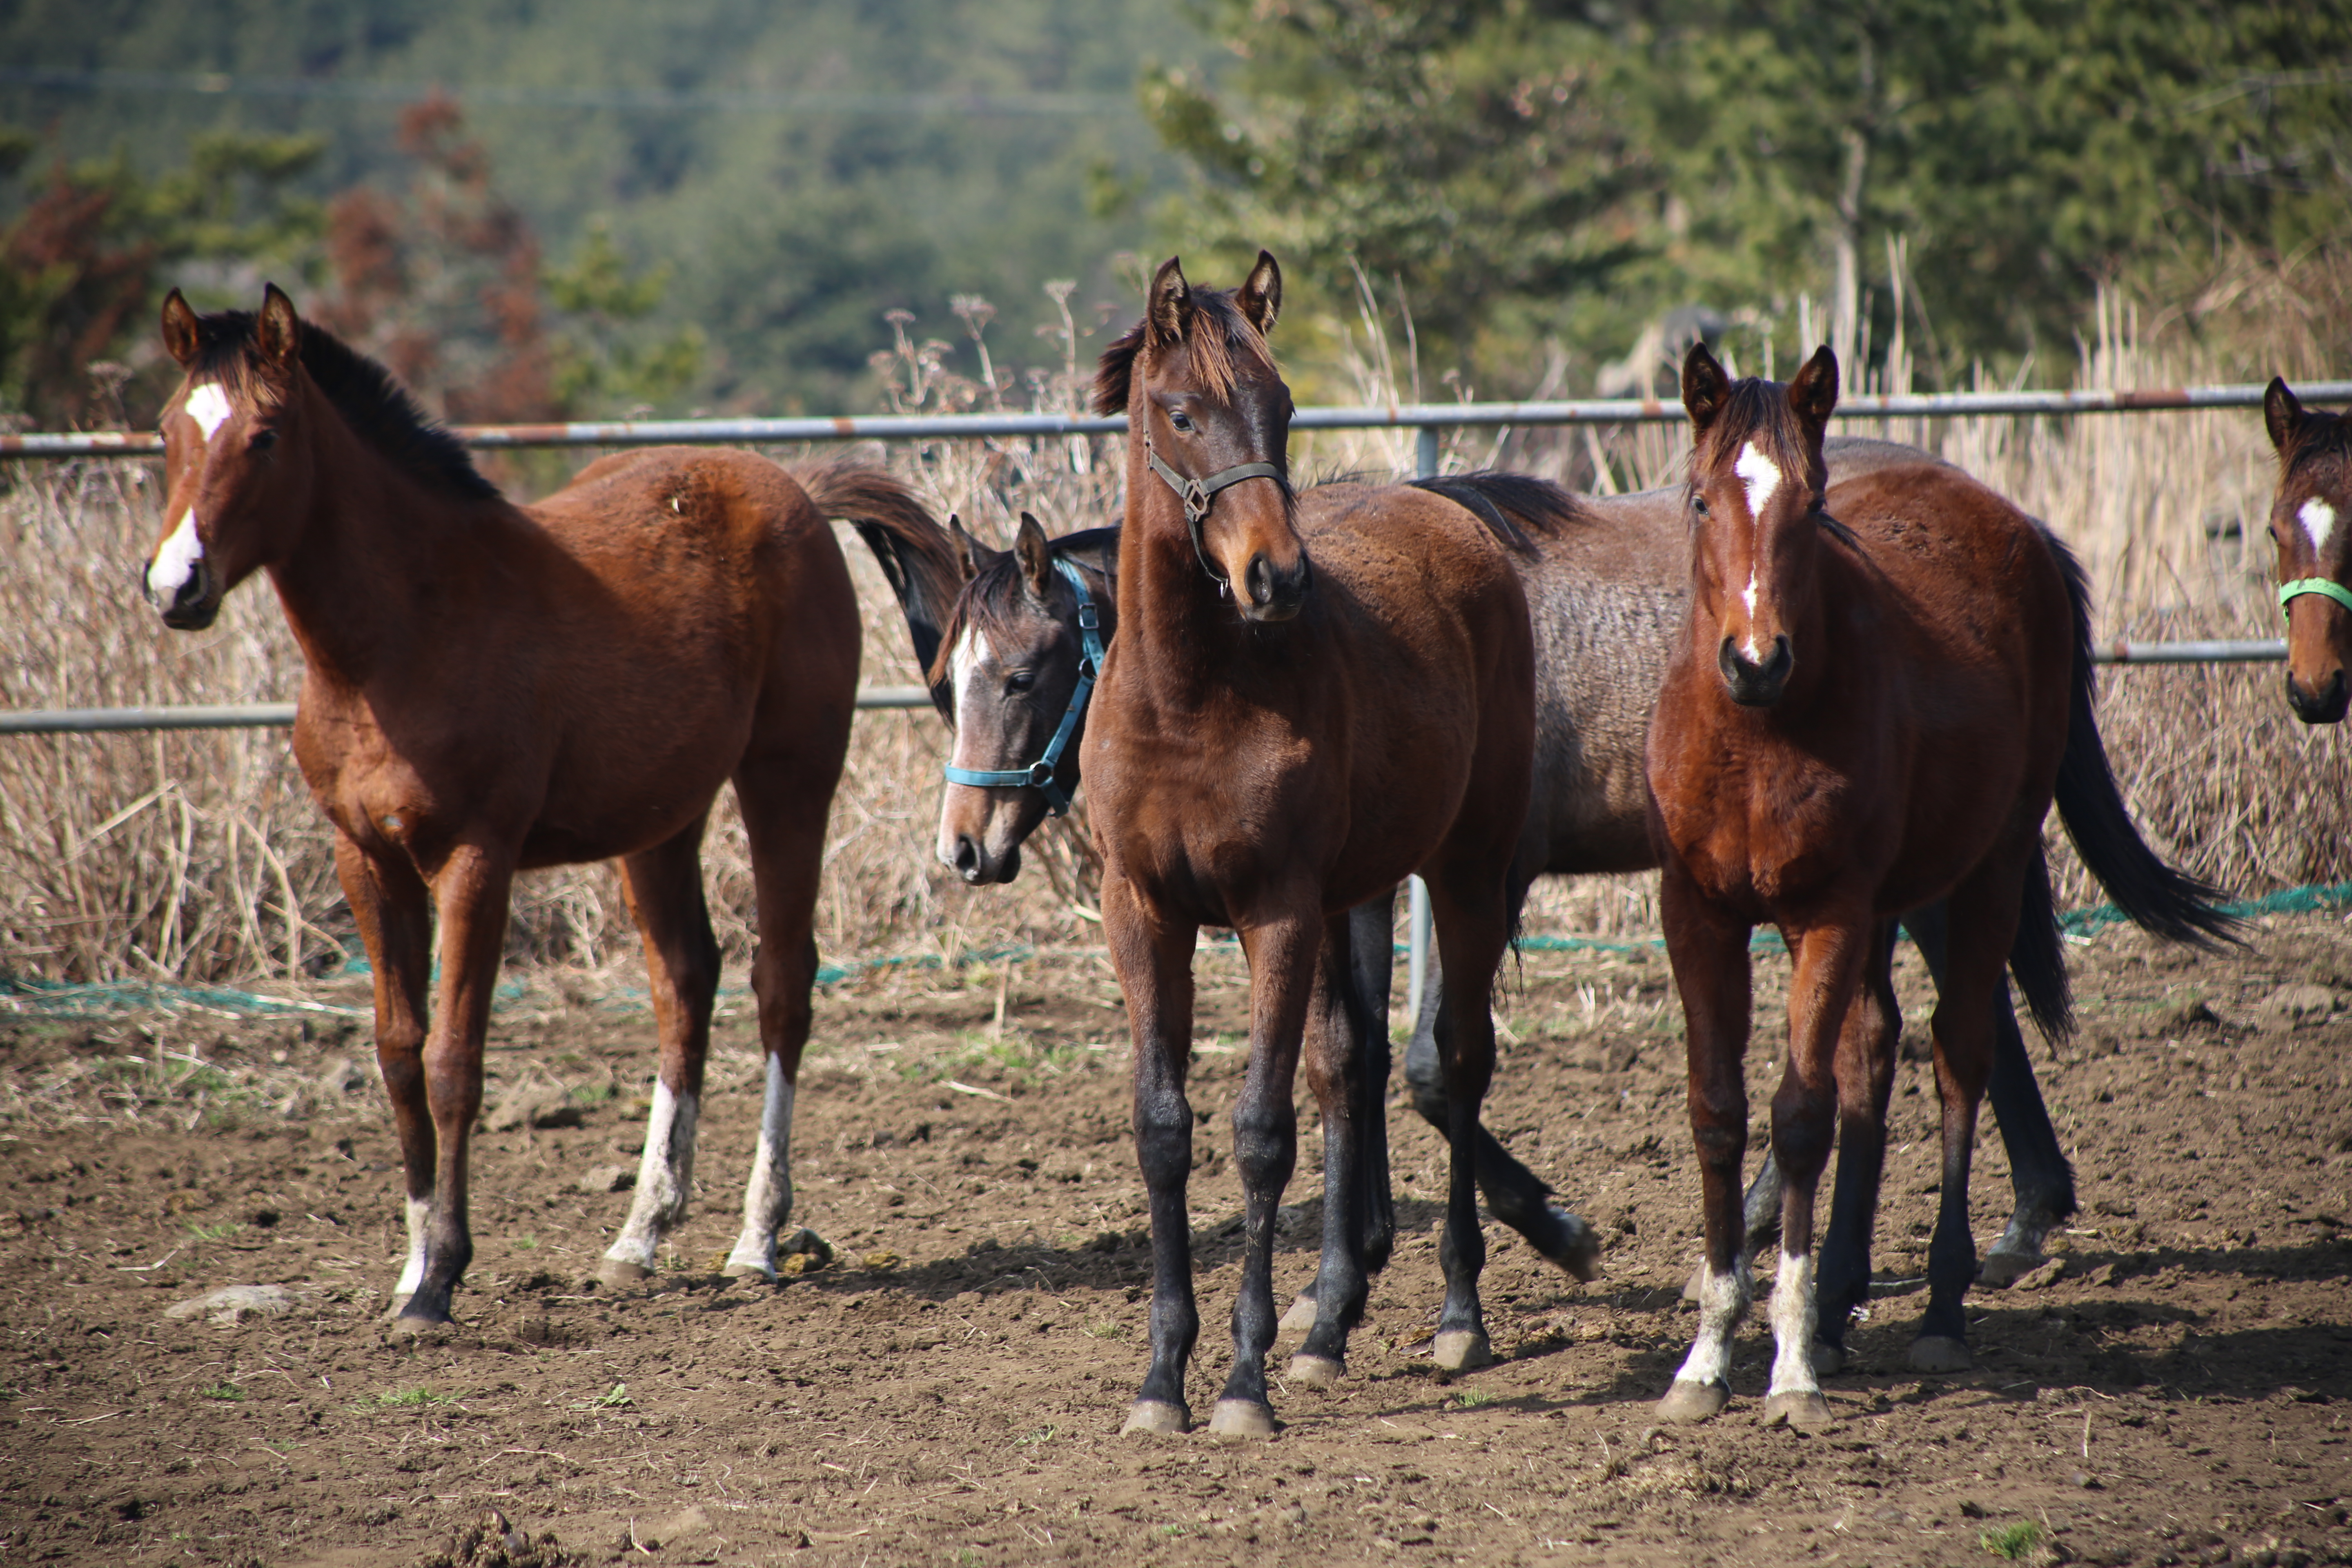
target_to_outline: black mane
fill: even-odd
[[[495,499],[501,492],[476,468],[463,441],[431,419],[383,365],[352,349],[321,327],[302,321],[300,356],[304,370],[357,437],[410,475],[471,499]],[[259,382],[255,346],[257,314],[234,310],[205,315],[198,319],[199,352],[191,376],[218,380],[233,392],[245,392]]]

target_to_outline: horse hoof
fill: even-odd
[[[1270,1436],[1276,1428],[1271,1407],[1260,1401],[1226,1398],[1219,1400],[1213,1410],[1208,1430],[1214,1436],[1253,1438]]]
[[[596,1277],[605,1285],[618,1287],[636,1285],[652,1277],[654,1270],[633,1262],[606,1257],[600,1261]]]
[[[1843,1372],[1848,1364],[1848,1355],[1842,1345],[1817,1339],[1812,1342],[1811,1349],[1811,1361],[1816,1377],[1834,1375]]]
[[[1922,1335],[1914,1341],[1908,1351],[1907,1363],[1912,1371],[1927,1373],[1948,1373],[1968,1371],[1973,1366],[1972,1356],[1964,1342],[1948,1336]]]
[[[1490,1365],[1494,1360],[1488,1337],[1483,1330],[1442,1331],[1434,1336],[1432,1346],[1433,1358],[1441,1371],[1459,1373]]]
[[[754,1279],[772,1285],[779,1283],[779,1277],[773,1268],[754,1262],[729,1262],[722,1270],[722,1277],[732,1279]]]
[[[1183,1435],[1192,1429],[1189,1411],[1183,1405],[1152,1400],[1138,1400],[1132,1405],[1121,1431],[1121,1436],[1134,1434],[1160,1435]]]
[[[1768,1395],[1762,1414],[1761,1425],[1769,1427],[1785,1425],[1793,1428],[1818,1428],[1832,1423],[1833,1415],[1824,1396],[1818,1390],[1801,1390]]]
[[[2048,1262],[2047,1256],[2038,1251],[2031,1253],[1992,1250],[1983,1258],[1976,1277],[1976,1283],[1990,1289],[2005,1289],[2020,1279]]]
[[[1730,1399],[1730,1392],[1726,1382],[1700,1383],[1677,1378],[1655,1408],[1660,1420],[1679,1425],[1696,1424],[1712,1418],[1727,1407]]]
[[[1554,1224],[1554,1238],[1550,1245],[1538,1245],[1538,1249],[1550,1261],[1580,1282],[1594,1282],[1601,1277],[1601,1247],[1597,1234],[1580,1217],[1557,1209],[1548,1211]]]
[[[1311,1329],[1316,1320],[1318,1309],[1316,1298],[1310,1293],[1302,1292],[1294,1301],[1279,1321],[1278,1331],[1303,1333]]]
[[[446,1315],[436,1317],[404,1313],[393,1317],[385,1326],[386,1331],[395,1336],[406,1338],[419,1338],[454,1331],[456,1324]]]
[[[1345,1363],[1337,1358],[1309,1354],[1300,1352],[1290,1359],[1286,1374],[1288,1381],[1311,1387],[1325,1388],[1338,1385],[1345,1376]]]

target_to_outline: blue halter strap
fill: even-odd
[[[1036,787],[1044,793],[1051,815],[1058,817],[1066,812],[1072,797],[1057,779],[1059,762],[1087,708],[1105,656],[1097,609],[1077,566],[1057,554],[1053,565],[1068,581],[1076,595],[1082,651],[1078,679],[1057,728],[1038,761],[1021,769],[980,770],[947,765],[942,771],[949,783],[978,787]]]

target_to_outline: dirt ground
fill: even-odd
[[[1530,953],[1510,993],[1490,1125],[1609,1238],[1605,1279],[1580,1287],[1496,1228],[1485,1296],[1500,1363],[1447,1382],[1420,1351],[1435,1321],[1441,1145],[1400,1102],[1391,1114],[1404,1239],[1376,1289],[1340,1389],[1276,1388],[1283,1431],[1262,1444],[1117,1436],[1146,1358],[1142,1191],[1127,1128],[1124,1016],[1107,964],[1085,952],[959,971],[885,970],[830,989],[799,1102],[796,1217],[831,1245],[833,1262],[771,1288],[718,1279],[757,1127],[757,1065],[744,997],[728,1003],[704,1113],[698,1202],[667,1270],[640,1291],[594,1288],[595,1259],[625,1212],[651,1064],[651,1020],[617,976],[537,978],[508,999],[493,1027],[491,1097],[556,1085],[535,1126],[477,1141],[477,1256],[452,1333],[409,1342],[380,1326],[400,1252],[395,1151],[361,1023],[331,1013],[245,1022],[196,1009],[75,1020],[0,1013],[0,1563],[424,1564],[491,1507],[530,1540],[458,1542],[459,1562],[934,1564],[1438,1562],[2352,1563],[2352,928],[2310,915],[2269,921],[2244,954],[2200,958],[2112,929],[2073,949],[2084,1030],[2038,1064],[2084,1202],[2054,1271],[1970,1299],[1977,1370],[1927,1380],[1905,1371],[1935,1197],[1933,1098],[1924,1061],[1902,1066],[1873,1306],[1822,1435],[1758,1427],[1770,1344],[1759,1313],[1742,1334],[1732,1410],[1704,1429],[1658,1429],[1650,1410],[1687,1344],[1697,1189],[1665,963],[1654,953]],[[1203,950],[1194,1210],[1204,1327],[1190,1396],[1204,1416],[1229,1355],[1240,1193],[1228,1156],[1246,981],[1233,950]],[[1276,1268],[1284,1291],[1310,1277],[1317,1220],[1310,1131]],[[1988,1134],[1972,1193],[1980,1247],[2007,1217],[2007,1163]],[[282,1285],[283,1313],[170,1314],[219,1286]],[[1785,959],[1759,963],[1759,1019],[1778,1020]],[[1906,952],[1906,1053],[1930,995]],[[1759,1124],[1776,1054],[1759,1048],[1749,1076]],[[348,981],[302,993],[330,1008],[364,1004]]]

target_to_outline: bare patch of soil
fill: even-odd
[[[1727,1415],[1704,1429],[1658,1429],[1650,1415],[1692,1330],[1678,1289],[1694,1258],[1696,1193],[1666,966],[1657,955],[1531,953],[1511,993],[1490,1124],[1609,1238],[1605,1280],[1578,1287],[1497,1229],[1485,1292],[1500,1364],[1448,1382],[1419,1350],[1434,1323],[1443,1148],[1401,1102],[1391,1115],[1405,1241],[1381,1278],[1339,1389],[1276,1388],[1283,1431],[1259,1444],[1116,1436],[1143,1365],[1148,1255],[1125,1100],[1126,1018],[1099,957],[1042,959],[1004,973],[889,973],[832,989],[799,1103],[796,1217],[831,1243],[834,1261],[769,1289],[717,1278],[757,1128],[757,1059],[742,1002],[725,1018],[704,1112],[698,1205],[666,1272],[635,1292],[593,1288],[594,1260],[625,1212],[651,1061],[651,1018],[599,985],[538,980],[496,1019],[490,1096],[552,1085],[568,1100],[478,1140],[477,1258],[451,1334],[401,1341],[379,1323],[400,1254],[394,1142],[368,1066],[365,1026],[182,1016],[74,1022],[0,1017],[0,1553],[7,1563],[425,1563],[1444,1562],[2352,1563],[2352,932],[2317,917],[2274,921],[2242,956],[2176,955],[2113,931],[2074,951],[2084,1031],[2040,1068],[2084,1201],[2056,1270],[1971,1300],[1977,1370],[1927,1380],[1904,1371],[1935,1198],[1934,1103],[1924,1061],[1903,1065],[1877,1260],[1883,1283],[1819,1436],[1758,1427],[1769,1340],[1750,1319]],[[1237,957],[1203,950],[1194,1208],[1204,1327],[1191,1396],[1204,1413],[1228,1357],[1240,1194],[1227,1153],[1246,991]],[[1286,1290],[1311,1275],[1317,1225],[1310,1134],[1276,1269]],[[2006,1163],[1987,1136],[1973,1194],[1981,1246],[2007,1217]],[[1778,1022],[1784,959],[1759,963],[1759,1036]],[[173,1316],[166,1310],[228,1286],[283,1288]],[[1774,1059],[1759,1047],[1749,1078],[1759,1122]],[[1904,999],[1922,1017],[1929,993],[1906,954]]]

